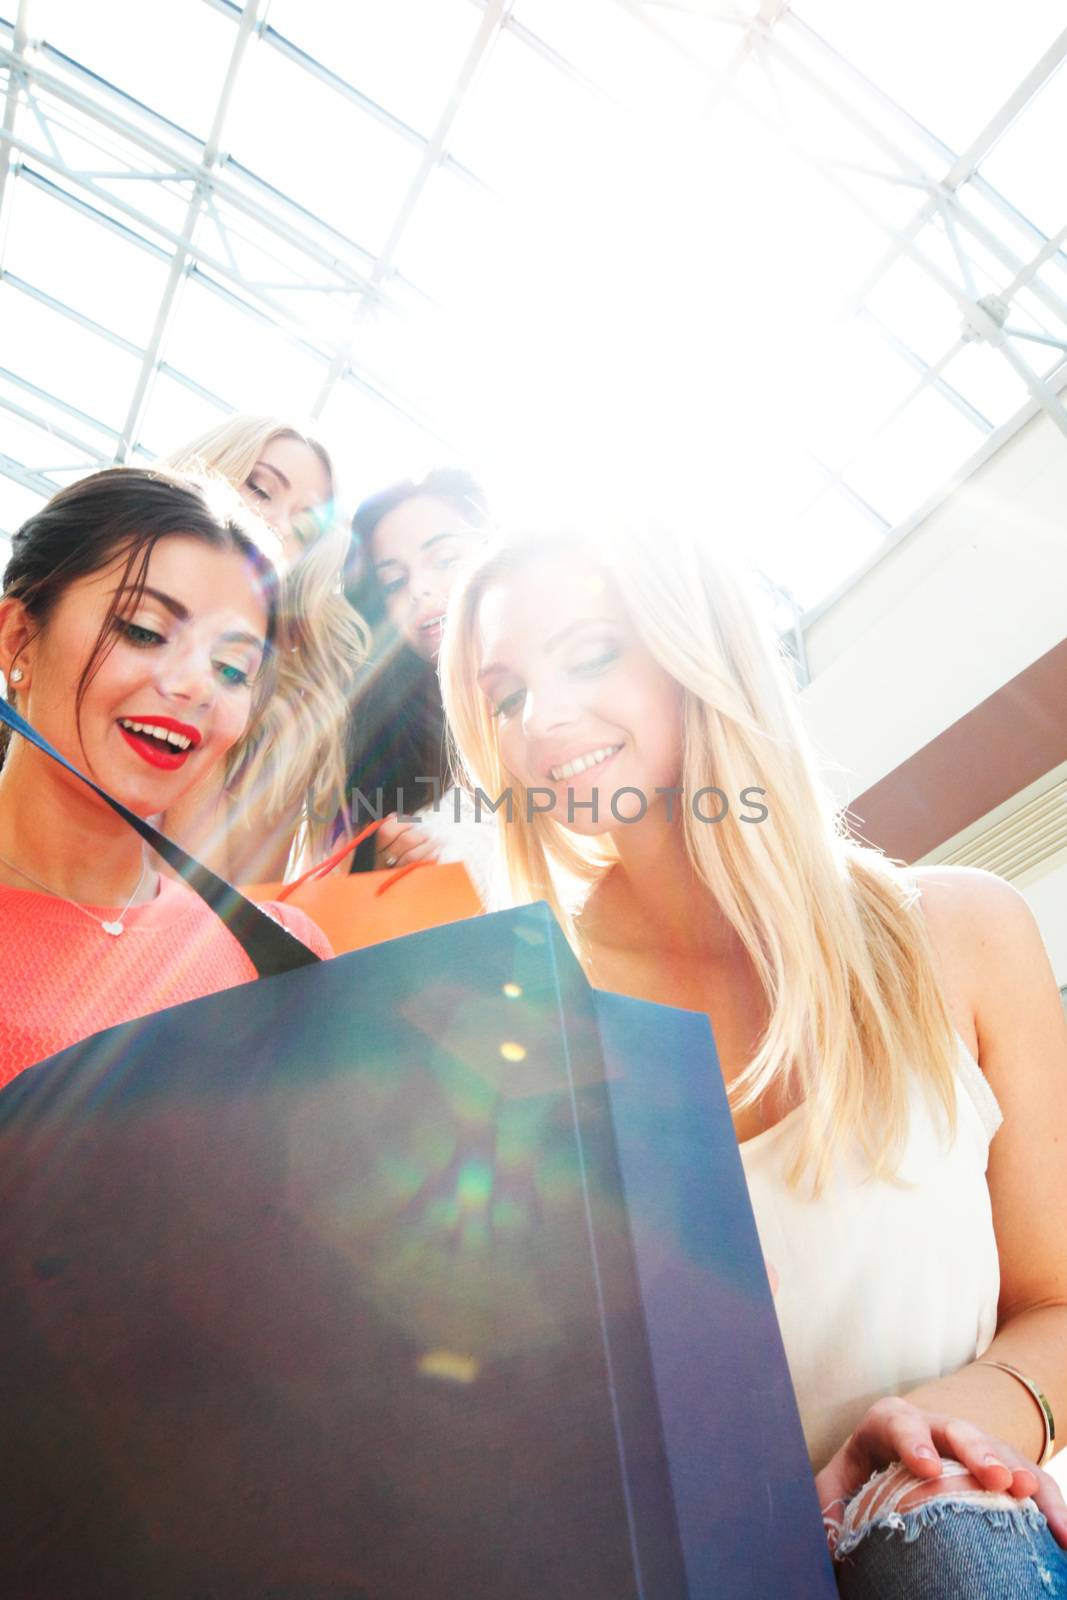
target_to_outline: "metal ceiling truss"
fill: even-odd
[[[231,56],[206,143],[31,36],[32,0],[20,0],[10,49],[0,48],[9,78],[0,139],[0,278],[140,359],[138,375],[121,430],[107,427],[13,373],[0,376],[69,419],[72,427],[57,428],[28,406],[0,400],[1,406],[98,462],[104,459],[99,442],[78,433],[79,422],[113,443],[115,461],[144,453],[138,438],[158,373],[165,373],[223,410],[227,402],[166,361],[167,340],[186,284],[194,279],[322,361],[324,377],[313,410],[319,416],[342,383],[353,382],[428,434],[443,437],[437,422],[357,360],[358,329],[369,311],[390,301],[394,284],[435,310],[433,300],[397,274],[396,254],[435,172],[442,169],[485,192],[493,191],[448,152],[448,140],[498,37],[504,29],[598,97],[613,98],[510,15],[515,0],[476,0],[483,18],[437,124],[428,139],[269,26],[269,0],[204,0],[236,26]],[[886,251],[859,289],[841,297],[840,320],[862,311],[867,297],[896,262],[907,256],[958,305],[961,339],[934,364],[927,363],[869,311],[864,315],[917,374],[916,390],[931,386],[988,435],[982,456],[1040,408],[1067,434],[1067,410],[1059,397],[1067,369],[1042,378],[1017,347],[1017,340],[1067,352],[1067,304],[1037,274],[1065,245],[1067,226],[1049,240],[980,176],[984,156],[1067,56],[1067,30],[1057,39],[965,152],[955,155],[788,11],[787,0],[764,0],[753,18],[724,1],[712,6],[692,0],[614,0],[682,56],[688,55],[659,24],[656,11],[692,11],[737,29],[738,46],[725,73],[703,69],[709,81],[708,114],[727,95],[766,127],[798,137],[747,97],[739,67],[754,55],[769,73],[788,73],[855,124],[888,162],[887,172],[832,162],[814,151],[800,153],[863,215],[886,234]],[[420,151],[419,167],[375,256],[226,155],[226,118],[252,48],[273,49]],[[170,265],[151,333],[143,349],[3,270],[3,250],[15,174]],[[978,338],[997,349],[1030,390],[1031,404],[997,430],[942,374],[966,341]],[[120,141],[119,165],[72,169],[62,155],[63,118],[74,115],[79,139],[101,132]],[[904,229],[894,229],[856,182],[903,184],[928,191],[928,200]],[[353,309],[346,335],[328,345],[293,300],[311,293],[351,298]],[[1035,245],[1028,261],[967,207],[958,192],[967,182]],[[183,225],[172,229],[136,204],[136,183],[157,183],[183,192]],[[968,237],[997,260],[1012,278],[996,300],[978,295],[965,243]],[[248,240],[262,255],[285,250],[280,278],[251,278],[240,269],[241,225],[262,235]],[[1011,302],[1024,286],[1038,299],[1056,331],[1043,335],[1011,325]],[[958,264],[957,283],[915,241],[939,217]],[[843,481],[853,457],[835,471],[818,461],[824,482],[816,498],[835,489],[860,505],[876,526],[889,525]],[[45,495],[55,486],[43,475],[0,456],[0,472]],[[885,119],[924,141],[930,162],[924,167],[886,132]],[[40,139],[15,131],[17,107],[29,105]],[[803,672],[803,638],[797,606],[788,595],[796,619],[793,647]],[[121,180],[132,185],[129,199],[103,186]],[[863,449],[894,419],[890,416],[862,442]],[[207,221],[222,251],[208,246]],[[884,119],[863,112],[864,100]],[[837,84],[849,84],[859,105]]]
[[[768,62],[782,63],[851,120],[894,164],[890,173],[866,171],[866,177],[924,188],[931,198],[905,228],[893,230],[873,204],[855,192],[842,174],[862,170],[805,151],[807,161],[887,237],[887,250],[874,269],[838,310],[841,324],[857,312],[878,323],[863,303],[902,256],[907,256],[957,303],[962,321],[960,337],[933,366],[927,363],[895,336],[888,341],[922,375],[916,388],[866,436],[834,472],[810,450],[806,452],[826,478],[798,513],[797,520],[807,515],[823,496],[837,490],[888,532],[884,547],[801,618],[801,634],[915,527],[1010,436],[1042,409],[1062,433],[1067,434],[1067,410],[1060,396],[1067,387],[1067,363],[1060,363],[1047,378],[1036,372],[1012,341],[1022,339],[1067,351],[1067,342],[1012,327],[1007,320],[1014,295],[1025,285],[1067,332],[1067,303],[1035,275],[1067,242],[1067,226],[1048,239],[981,175],[977,168],[999,138],[1062,64],[1067,54],[1067,29],[1054,42],[962,155],[955,155],[792,14],[772,30],[753,23],[754,51],[766,68]],[[972,421],[987,429],[987,439],[970,460],[893,530],[843,479],[848,470],[924,386],[935,387]],[[1031,399],[1008,423],[994,429],[940,374],[954,356],[975,338],[994,347],[1030,391]],[[929,171],[924,170],[822,75],[815,74],[789,45],[789,30],[796,31],[829,71],[847,74],[860,91],[923,138],[931,152]],[[1036,249],[1029,261],[1021,261],[1010,245],[964,205],[958,191],[968,180],[1018,231],[1030,234]],[[968,233],[1014,275],[999,297],[979,297],[959,233]],[[956,283],[914,243],[924,227],[940,216],[961,273]],[[736,88],[732,89],[736,102],[768,127],[775,124]],[[641,16],[640,0],[615,0],[626,11]],[[799,145],[795,128],[791,130],[794,150]]]

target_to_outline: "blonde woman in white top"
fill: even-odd
[[[279,685],[271,706],[252,738],[236,750],[226,773],[194,794],[164,820],[166,830],[235,883],[281,880],[291,857],[303,852],[314,861],[333,848],[336,819],[345,817],[346,737],[349,692],[356,670],[366,658],[369,634],[342,592],[341,576],[349,546],[348,530],[334,513],[334,472],[327,449],[305,429],[274,416],[235,415],[168,457],[171,468],[213,472],[226,479],[282,538],[286,562],[278,643]]]
[[[972,1597],[974,1565],[960,1546],[993,1539],[990,1594],[1050,1593],[1028,1578],[1035,1541],[1067,1590],[1067,1510],[1055,1482],[1039,1468],[1050,1429],[1038,1397],[1067,1418],[1067,1029],[1040,936],[1023,898],[991,874],[959,869],[902,869],[848,837],[817,772],[781,654],[759,625],[741,584],[698,539],[658,529],[614,530],[610,544],[516,536],[479,561],[454,597],[440,665],[446,710],[469,779],[494,797],[511,787],[514,820],[499,827],[514,899],[548,898],[596,986],[710,1015],[765,1252],[781,1281],[776,1302],[831,1542],[851,1555],[838,1577],[849,1594],[907,1593]],[[556,885],[579,878],[591,886],[579,910],[565,904]],[[904,1539],[864,1538],[873,1525],[903,1530]]]

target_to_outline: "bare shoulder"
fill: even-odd
[[[1004,1121],[989,1149],[987,1176],[1000,1264],[1001,1288],[999,1314],[1001,1327],[1022,1310],[1052,1304],[1067,1304],[1067,1270],[1062,1243],[1067,1224],[1067,1024],[1051,964],[1036,920],[1024,896],[1005,880],[976,869],[936,867],[916,869],[913,874],[937,956],[956,973],[956,985],[966,985],[973,1023],[974,1053],[1000,1107]]]
[[[976,1050],[987,1072],[1002,1068],[1011,1053],[1007,1042],[1026,1039],[1033,1051],[1063,1053],[1064,1022],[1057,986],[1038,923],[1025,897],[1007,881],[978,868],[932,867],[913,870],[930,936],[945,976],[946,992],[972,1017]]]
[[[930,935],[939,951],[978,959],[982,952],[995,951],[1003,955],[1005,946],[1041,942],[1036,920],[1024,896],[1007,881],[983,869],[954,866],[915,867],[908,872],[920,891],[920,903]]]

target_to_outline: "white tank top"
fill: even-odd
[[[984,1352],[996,1332],[999,1268],[986,1175],[989,1145],[1003,1118],[996,1098],[962,1039],[958,1039],[957,1134],[950,1146],[942,1115],[916,1079],[911,1084],[909,1128],[899,1175],[910,1187],[870,1177],[857,1157],[843,1156],[816,1201],[786,1186],[784,1176],[800,1135],[799,1109],[739,1147],[763,1250],[780,1277],[775,1303],[810,1457],[817,1471],[852,1430],[871,1403],[962,1367]]]

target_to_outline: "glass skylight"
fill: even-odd
[[[1067,202],[1060,173],[1067,130],[1067,30],[1060,0],[1022,0],[976,17],[966,0],[859,7],[846,0],[358,0],[174,0],[164,9],[132,0],[0,0],[0,395],[0,541],[54,489],[95,465],[168,453],[235,406],[311,415],[338,455],[339,478],[349,499],[440,459],[466,463],[511,505],[569,507],[592,495],[676,500],[810,614],[880,556],[927,505],[1041,406],[1067,432],[1059,391],[1067,379]]]

